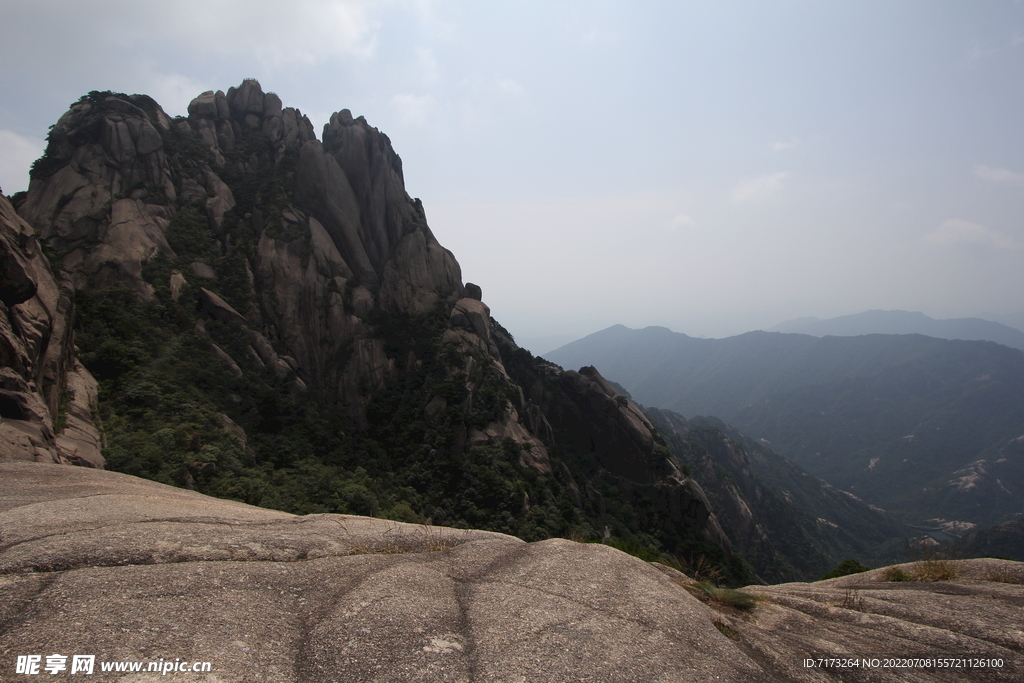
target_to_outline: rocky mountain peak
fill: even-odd
[[[531,537],[572,534],[595,539],[611,534],[642,535],[643,542],[671,553],[706,552],[738,578],[749,570],[735,558],[702,490],[683,474],[643,413],[591,367],[569,372],[530,356],[492,317],[479,285],[462,283],[460,265],[429,228],[423,204],[406,193],[401,160],[387,136],[344,108],[331,116],[319,141],[308,118],[250,79],[234,88],[203,92],[188,105],[188,116],[171,118],[148,96],[95,91],[73,104],[51,132],[46,154],[34,165],[29,190],[14,200],[20,214],[63,267],[66,297],[81,302],[78,342],[102,389],[92,408],[112,427],[109,450],[113,466],[191,488],[291,510],[301,497],[303,509],[377,513],[384,505],[392,518],[483,526]],[[21,307],[39,279],[13,278],[4,295]],[[70,386],[66,379],[40,395],[47,402]],[[326,472],[304,488],[293,483],[318,468]]]
[[[366,318],[378,309],[396,315],[422,315],[444,300],[453,305],[462,292],[460,270],[452,254],[439,245],[427,225],[421,203],[406,194],[399,160],[386,136],[347,112],[337,113],[324,130],[325,145],[316,140],[310,120],[251,79],[232,89],[202,93],[188,106],[188,117],[172,120],[147,96],[93,93],[73,105],[52,130],[46,154],[36,165],[29,191],[20,201],[20,211],[62,258],[78,289],[95,290],[125,285],[146,299],[163,286],[142,273],[155,258],[184,262],[176,270],[176,290],[187,272],[197,284],[219,279],[215,262],[233,261],[250,281],[238,283],[232,302],[258,335],[282,344],[281,353],[297,360],[299,379],[325,396],[354,401],[391,377],[390,365]],[[359,361],[348,374],[327,361],[344,347],[353,347]],[[206,231],[213,249],[197,249],[196,240],[182,231]],[[195,211],[205,214],[207,225],[195,224]]]

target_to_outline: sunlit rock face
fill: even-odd
[[[146,296],[152,291],[141,278],[141,263],[158,253],[173,254],[164,236],[178,194],[173,171],[165,153],[163,137],[158,127],[166,132],[172,122],[157,106],[152,119],[140,105],[151,105],[152,101],[141,96],[125,99],[109,96],[82,100],[61,117],[49,134],[45,162],[36,164],[28,193],[18,211],[55,250],[62,253],[78,288],[85,286],[91,277],[94,285],[122,281]]]
[[[7,199],[0,195],[0,458],[76,464],[102,468],[104,463],[99,446],[99,434],[92,421],[91,410],[96,401],[97,383],[75,358],[73,330],[74,291],[67,276],[56,278],[42,252],[34,229],[18,216]]]

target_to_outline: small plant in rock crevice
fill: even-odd
[[[739,641],[742,639],[737,631],[736,631],[723,621],[715,619],[712,623],[716,628],[721,633],[728,638],[735,641]]]
[[[864,612],[864,600],[857,590],[848,590],[844,592],[842,601],[839,604],[839,606],[846,609]]]
[[[742,610],[750,610],[754,608],[759,600],[757,596],[739,590],[720,587],[706,581],[701,581],[689,584],[683,586],[692,594],[703,602],[729,606]]]

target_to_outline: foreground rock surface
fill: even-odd
[[[1021,564],[994,560],[966,561],[960,580],[929,584],[883,584],[874,573],[813,584],[791,584],[751,589],[767,598],[749,613],[705,605],[683,588],[684,576],[605,547],[557,539],[531,544],[501,534],[419,526],[343,515],[296,516],[216,499],[111,472],[36,463],[0,462],[0,667],[10,678],[18,655],[95,654],[97,662],[172,659],[211,662],[210,673],[170,673],[176,681],[535,681],[1018,680],[1024,664],[1024,590]],[[801,667],[803,658],[826,657],[981,657],[1002,659],[1001,669],[813,669]],[[119,681],[166,680],[155,673],[105,673],[92,680]],[[64,671],[49,680],[77,679]]]

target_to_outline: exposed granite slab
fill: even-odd
[[[344,515],[295,516],[221,500],[111,472],[37,463],[0,461],[0,672],[11,677],[19,654],[93,654],[101,661],[210,661],[210,673],[170,673],[174,681],[543,681],[1018,680],[1022,668],[1024,587],[990,579],[1021,580],[1020,563],[968,560],[958,581],[930,584],[883,584],[872,573],[814,584],[792,584],[747,589],[766,597],[751,613],[703,604],[681,586],[689,579],[604,546],[556,539],[531,544],[497,533],[420,526]],[[983,670],[865,669],[829,670],[803,668],[802,658],[822,656],[982,656],[1003,658],[1004,668]],[[106,673],[91,680],[118,681],[171,680],[156,673]],[[46,680],[87,679],[64,672]]]

